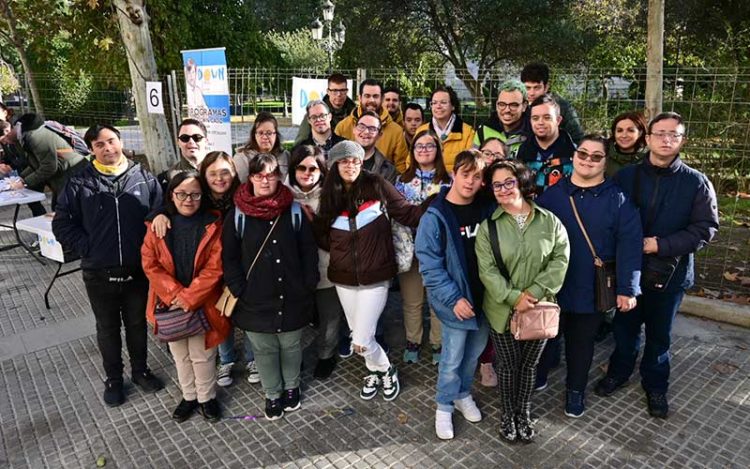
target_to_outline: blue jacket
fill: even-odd
[[[429,302],[436,314],[443,324],[459,329],[475,330],[479,328],[478,320],[486,321],[481,310],[482,306],[472,298],[471,290],[467,273],[467,263],[462,240],[460,240],[458,223],[452,211],[444,202],[450,187],[444,187],[422,216],[417,231],[415,242],[415,252],[419,262],[419,268],[427,294]],[[473,306],[476,317],[461,321],[454,315],[453,308],[460,298],[466,298]],[[489,217],[493,212],[494,204],[485,202],[479,197],[473,202],[487,204],[483,211],[484,217]]]
[[[66,248],[80,255],[82,269],[105,269],[119,267],[141,269],[141,248],[146,230],[144,222],[148,213],[162,205],[162,192],[156,178],[137,163],[130,162],[128,169],[120,177],[112,178],[101,174],[91,165],[69,179],[58,199],[52,226],[55,237]]]
[[[570,259],[565,281],[557,297],[561,309],[575,313],[595,313],[595,272],[593,256],[575,217],[569,198],[573,196],[580,216],[597,254],[604,261],[616,260],[616,294],[633,297],[640,294],[640,276],[642,244],[643,237],[640,218],[635,206],[612,180],[607,179],[600,185],[589,188],[578,188],[567,178],[546,190],[536,201],[539,205],[549,210],[560,219],[567,231],[570,244]]]
[[[691,287],[694,281],[694,263],[693,254],[713,239],[719,227],[716,193],[711,183],[705,175],[683,163],[679,154],[667,168],[660,168],[652,165],[648,154],[641,163],[623,168],[615,175],[615,180],[640,210],[644,237],[658,237],[658,256],[683,256],[678,265],[673,277],[665,291],[674,292]],[[653,193],[658,183],[658,190],[653,209],[653,215],[649,213],[649,207]],[[639,194],[634,193],[636,171],[640,173],[640,187]]]

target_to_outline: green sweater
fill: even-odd
[[[569,244],[566,230],[560,221],[550,212],[530,202],[532,209],[522,232],[515,219],[501,207],[497,208],[490,218],[481,224],[477,235],[476,244],[480,278],[485,287],[483,309],[494,331],[502,333],[507,330],[511,310],[522,293],[526,291],[539,300],[554,301],[554,296],[561,288],[565,277],[569,258]],[[502,258],[510,274],[511,284],[502,276],[495,261],[490,243],[488,223],[497,223]]]

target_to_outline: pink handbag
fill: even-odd
[[[510,330],[515,339],[520,341],[527,340],[536,340],[549,339],[557,336],[559,328],[560,307],[555,303],[539,301],[533,308],[522,313],[513,312],[510,321]]]

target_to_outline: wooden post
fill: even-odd
[[[648,119],[652,118],[662,110],[663,93],[663,51],[664,29],[664,0],[649,0],[648,5],[648,21],[647,26],[648,30],[647,49],[647,73],[645,97],[646,115]]]
[[[177,159],[165,114],[149,114],[147,108],[146,81],[159,81],[148,24],[149,18],[144,8],[144,0],[113,0],[117,13],[122,39],[127,55],[138,120],[143,135],[146,154],[151,172],[157,174],[168,168]]]

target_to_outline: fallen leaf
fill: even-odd
[[[397,418],[398,418],[399,423],[403,425],[407,423],[408,421],[408,417],[406,414],[402,413],[400,413]]]
[[[103,456],[99,456],[96,461],[96,466],[99,468],[104,467],[106,464],[106,458]]]
[[[738,274],[736,273],[732,273],[725,271],[723,274],[724,279],[734,282],[737,281],[738,277]]]
[[[733,373],[740,368],[736,365],[731,363],[723,362],[721,363],[717,363],[712,366],[712,368],[719,373],[725,375]]]

